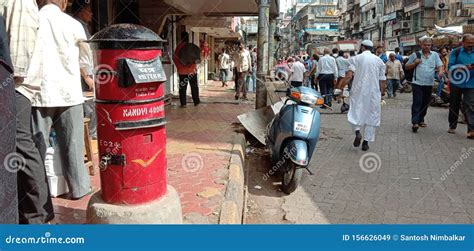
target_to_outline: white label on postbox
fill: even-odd
[[[159,113],[165,110],[163,105],[157,105],[159,106],[140,108],[127,108],[123,110],[123,116],[124,118],[139,117],[158,114]]]
[[[126,64],[129,71],[134,79],[135,83],[141,83],[160,82],[164,82],[167,80],[161,63],[160,57],[155,58],[155,59],[147,61],[142,61],[130,59],[125,59]]]

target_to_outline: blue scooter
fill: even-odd
[[[301,181],[303,169],[307,169],[311,173],[308,167],[319,138],[320,130],[320,114],[317,109],[311,106],[324,104],[324,98],[312,88],[304,87],[295,87],[289,88],[285,91],[275,91],[278,92],[286,92],[287,99],[280,111],[267,126],[266,131],[266,143],[270,150],[272,161],[277,164],[275,166],[282,174],[282,191],[289,194],[295,191]]]

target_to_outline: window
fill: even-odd
[[[416,32],[420,30],[421,28],[421,21],[420,23],[421,17],[421,12],[417,12],[412,15],[412,26],[413,32]]]

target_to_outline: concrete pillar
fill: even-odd
[[[276,19],[272,18],[270,18],[269,32],[268,49],[268,75],[269,75],[273,74],[271,73],[273,69],[275,49],[276,45],[275,41],[274,36],[276,29]]]
[[[270,0],[258,0],[259,8],[258,28],[257,47],[257,79],[256,102],[256,109],[262,108],[266,106],[267,95],[265,85],[265,77],[268,71],[268,44],[269,22]]]

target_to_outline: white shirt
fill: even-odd
[[[227,54],[226,53],[222,53],[219,57],[220,69],[229,69],[230,65],[230,56]]]
[[[35,47],[39,22],[38,8],[36,0],[7,0],[0,4],[0,13],[5,18],[6,24],[6,28],[9,38],[11,56],[15,77],[26,78],[29,65]],[[25,88],[24,81],[18,81],[16,86],[16,90],[31,100],[33,95],[29,89]],[[39,86],[30,86],[30,88],[39,89]]]
[[[36,46],[31,60],[31,64],[28,72],[27,81],[29,85],[40,86],[40,90],[33,90],[34,94],[32,102],[32,107],[62,107],[78,105],[84,102],[82,94],[80,68],[86,69],[92,66],[92,57],[90,48],[88,44],[81,41],[86,40],[86,36],[83,26],[76,20],[70,16],[62,12],[59,7],[53,4],[48,4],[41,9],[39,13],[40,21]]]
[[[365,51],[362,53],[349,59],[349,70],[354,71],[354,79],[351,90],[350,99],[350,107],[348,115],[348,120],[351,124],[359,126],[367,125],[370,126],[380,126],[381,103],[380,80],[386,80],[385,72],[386,66],[380,58],[369,51]]]
[[[244,49],[243,51],[239,51],[237,55],[235,63],[236,63],[237,72],[246,72],[250,70],[252,66],[251,63],[252,61],[251,56],[248,50]]]
[[[304,74],[306,70],[304,64],[299,61],[297,61],[293,63],[290,69],[291,75],[290,81],[294,81],[303,82],[304,78]]]
[[[345,77],[346,72],[349,70],[349,63],[348,59],[346,59],[342,57],[338,57],[336,60],[338,71],[338,76],[336,77]]]
[[[317,76],[321,74],[333,74],[336,78],[338,71],[336,61],[331,55],[324,55],[326,56],[321,57],[319,61],[318,62],[317,72],[316,76]]]

